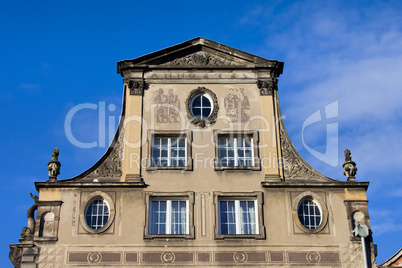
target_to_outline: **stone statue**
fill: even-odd
[[[58,160],[59,153],[59,149],[57,148],[56,148],[53,150],[51,162],[50,160],[48,164],[48,169],[49,181],[55,181],[57,180],[57,176],[60,174],[60,170],[61,164]]]
[[[356,163],[352,161],[352,159],[351,154],[349,149],[347,149],[344,151],[345,157],[345,161],[343,165],[344,171],[344,175],[347,176],[347,181],[355,181],[355,177],[357,170]]]

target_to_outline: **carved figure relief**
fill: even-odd
[[[187,56],[170,61],[163,64],[162,65],[184,66],[212,66],[233,65],[238,65],[239,63],[229,60],[204,52],[197,52]]]
[[[247,94],[243,88],[238,89],[234,88],[230,88],[229,93],[224,100],[224,105],[228,119],[228,121],[233,122],[247,122],[249,119],[250,105],[249,100]]]
[[[178,95],[173,93],[173,89],[169,89],[167,94],[164,94],[164,90],[161,88],[157,91],[158,95],[154,98],[154,102],[156,105],[156,123],[180,123],[180,102],[178,98]]]

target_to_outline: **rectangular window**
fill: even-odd
[[[154,136],[152,140],[151,166],[156,167],[186,167],[186,137],[174,137],[158,136]]]
[[[176,130],[148,130],[148,142],[147,165],[147,170],[172,170],[192,170],[192,154],[191,150],[192,136],[192,132],[188,130],[174,131]]]
[[[158,234],[189,234],[189,221],[188,200],[150,200],[149,221],[149,234],[153,235]]]
[[[260,161],[258,151],[258,131],[248,130],[250,131],[239,131],[231,132],[218,130],[214,131],[215,151],[216,156],[215,161],[215,170],[237,169],[260,170]]]
[[[258,191],[254,192],[214,192],[215,223],[214,230],[214,235],[215,239],[265,239],[265,229],[263,221],[263,193]]]
[[[258,234],[258,215],[256,212],[256,206],[257,208],[256,200],[219,200],[219,232],[221,235],[252,234]]]
[[[174,239],[194,239],[194,192],[145,192],[146,215],[144,229],[144,239],[164,238],[163,239],[169,238]]]
[[[238,136],[236,137],[224,135],[219,135],[218,140],[218,151],[219,165],[225,167],[250,167],[254,166],[254,157],[253,142],[253,138],[249,136]]]

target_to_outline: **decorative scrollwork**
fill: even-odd
[[[99,263],[102,259],[102,255],[98,252],[92,252],[90,253],[89,253],[87,258],[88,262],[93,263]]]
[[[112,150],[110,153],[98,167],[92,172],[87,176],[89,177],[117,177],[121,176],[122,172],[121,166],[121,162],[123,151],[123,147],[124,129],[121,129],[120,134],[118,139],[114,145]]]
[[[239,263],[243,263],[247,261],[248,259],[248,255],[244,252],[236,252],[233,256],[234,261]]]
[[[178,66],[213,66],[234,65],[239,65],[239,63],[229,60],[204,52],[197,52],[192,54],[191,54],[182,58],[175,59],[172,61],[167,62],[161,65]]]
[[[9,259],[13,265],[17,268],[19,268],[21,264],[23,248],[22,247],[18,247],[15,245],[10,245]]]
[[[306,258],[309,263],[316,263],[320,261],[321,259],[321,257],[319,253],[317,252],[308,252],[308,255],[307,253]]]
[[[293,146],[285,130],[282,121],[280,127],[280,135],[282,154],[283,160],[283,164],[285,179],[305,178],[312,179],[312,178],[321,181],[326,181],[324,176],[319,173],[312,168],[306,163],[302,159],[298,154],[296,150]]]
[[[166,263],[170,263],[174,262],[175,258],[175,257],[174,253],[170,252],[164,252],[161,256],[161,258],[162,262]]]

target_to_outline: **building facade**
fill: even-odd
[[[337,181],[320,174],[303,160],[293,146],[286,132],[281,116],[278,97],[278,79],[283,69],[283,62],[265,59],[203,38],[196,38],[186,42],[131,60],[117,62],[117,71],[124,79],[123,107],[121,121],[113,141],[105,154],[95,165],[76,177],[64,180],[57,180],[60,168],[57,148],[49,164],[49,180],[35,183],[40,197],[33,196],[35,202],[28,212],[28,225],[21,234],[20,243],[10,245],[10,259],[16,267],[147,267],[170,266],[201,267],[234,266],[253,267],[262,266],[281,267],[300,266],[363,267],[365,259],[369,267],[375,266],[374,252],[370,234],[355,236],[353,231],[361,227],[369,232],[370,226],[366,193],[368,182],[355,181],[356,166],[346,149],[344,169],[347,180]]]

